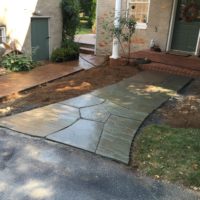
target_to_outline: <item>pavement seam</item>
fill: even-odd
[[[101,140],[105,127],[105,126],[109,119],[112,115],[111,112],[110,114],[106,121],[104,122],[102,130],[100,135],[99,140],[97,144],[96,149],[94,153],[98,155],[100,154],[97,154],[97,150]]]
[[[77,119],[72,123],[70,125],[58,130],[51,133],[44,137],[45,138],[47,138],[49,136],[57,133],[68,128],[72,126],[81,119],[80,115],[78,119]]]
[[[33,135],[26,133],[15,130],[11,128],[0,125],[0,128],[6,129],[17,133],[21,134],[25,136],[28,136],[33,138],[37,138],[42,139],[40,138],[44,138],[47,136],[44,136]]]
[[[103,101],[97,104],[91,105],[90,106],[76,107],[76,106],[73,106],[68,104],[64,104],[64,103],[58,102],[58,104],[61,104],[61,105],[66,105],[66,106],[69,106],[74,108],[77,108],[77,109],[89,108],[89,107],[93,107],[94,106],[100,105],[106,102],[106,100],[102,98],[96,97],[103,100]],[[77,97],[72,98],[67,100],[72,100],[72,99],[77,98]],[[86,93],[87,94],[87,93]],[[79,97],[79,96],[78,97]]]

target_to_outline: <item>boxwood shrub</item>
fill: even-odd
[[[51,60],[54,62],[62,62],[66,61],[75,60],[79,58],[79,45],[77,44],[73,41],[68,39],[69,40],[64,40],[61,47],[62,48],[58,48],[54,50],[51,56]]]

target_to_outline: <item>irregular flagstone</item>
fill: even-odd
[[[90,94],[84,94],[86,95],[82,95],[68,100],[60,102],[62,104],[63,104],[79,108],[84,107],[86,107],[100,104],[104,102],[105,100],[101,98],[99,98]]]
[[[174,94],[173,91],[167,90],[162,89],[162,88],[150,85],[146,85],[139,83],[128,83],[130,84],[125,87],[123,87],[123,85],[118,84],[107,87],[93,92],[92,94],[107,99],[113,103],[130,110],[131,112],[144,113],[151,113],[154,109],[158,107],[167,100],[170,96],[170,95]],[[144,119],[144,117],[140,118],[134,118],[139,120]]]
[[[43,137],[60,130],[71,125],[72,124],[80,118],[79,111],[78,109],[65,105],[57,104],[53,104],[48,106],[47,106],[29,111],[12,116],[4,118],[0,120],[0,126],[2,126],[22,133],[27,134],[34,136],[38,136]]]
[[[129,110],[125,108],[115,104],[109,101],[107,101],[103,103],[104,104],[89,107],[83,108],[80,109],[81,117],[85,119],[97,121],[102,122],[106,122],[109,117],[111,114],[114,115],[137,120],[143,121],[146,117],[148,114],[148,113],[133,111],[134,110]]]
[[[141,122],[120,117],[112,115],[108,120],[105,125],[104,128],[96,153],[100,155],[114,159],[123,162],[127,164],[129,161],[129,154],[132,142],[132,140],[136,132],[141,124]]]
[[[81,117],[82,118],[95,121],[101,122],[105,122],[108,118],[110,115],[110,113],[108,109],[107,103],[102,103],[104,104],[89,107],[83,108],[80,109]]]
[[[91,121],[81,119],[68,128],[60,131],[51,135],[47,136],[48,139],[58,142],[66,144],[80,148],[91,152],[95,152],[103,129],[103,123],[102,123]]]

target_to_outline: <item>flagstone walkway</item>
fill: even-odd
[[[144,71],[130,78],[124,80],[116,84],[105,87],[94,91],[88,94],[47,106],[1,119],[0,122],[0,126],[17,131],[21,133],[39,137],[45,137],[46,139],[72,146],[92,152],[127,164],[129,161],[129,155],[132,141],[137,131],[142,124],[146,117],[172,96],[176,95],[177,91],[184,87],[191,80],[188,78],[163,73]]]

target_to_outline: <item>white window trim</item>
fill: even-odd
[[[136,29],[147,29],[148,25],[150,10],[150,6],[151,0],[148,0],[148,5],[147,18],[147,22],[145,23],[137,22],[136,27]],[[127,11],[129,8],[130,3],[144,3],[140,1],[127,0]]]
[[[2,36],[1,35],[0,37],[2,37],[2,40],[4,42],[6,42],[6,28],[4,27],[0,27],[0,29],[2,32]]]

